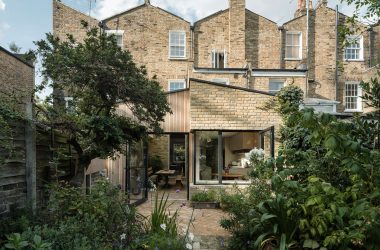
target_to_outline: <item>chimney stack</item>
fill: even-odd
[[[246,36],[245,32],[246,28],[245,11],[246,11],[245,4],[245,0],[229,0],[229,44],[228,67],[232,68],[235,67],[240,68],[244,67],[246,61],[245,46]]]
[[[328,1],[329,0],[319,0],[318,5],[317,3],[317,8],[322,6],[327,7]]]
[[[146,5],[150,5],[150,0],[144,0]]]
[[[294,17],[296,18],[306,14],[307,10],[306,1],[308,1],[309,7],[309,11],[313,9],[313,4],[312,0],[298,0],[298,7],[295,13]]]

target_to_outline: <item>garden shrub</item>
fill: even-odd
[[[215,190],[203,190],[199,192],[193,194],[191,198],[191,201],[196,202],[217,202],[218,200],[217,194]]]
[[[47,208],[41,211],[36,217],[21,216],[17,223],[13,223],[12,227],[6,232],[7,236],[4,242],[0,243],[0,248],[13,249],[94,249],[166,249],[170,250],[185,249],[188,242],[187,234],[183,236],[178,235],[176,222],[177,218],[177,213],[171,216],[168,212],[167,197],[162,196],[160,201],[156,194],[155,207],[150,217],[146,218],[136,212],[136,208],[128,204],[126,195],[106,181],[100,181],[94,185],[89,194],[83,193],[81,189],[63,183],[49,187],[50,197]],[[10,233],[11,228],[16,230]]]
[[[276,110],[283,116],[283,126],[280,130],[281,144],[278,157],[274,159],[250,159],[256,166],[251,177],[256,177],[264,183],[270,182],[270,188],[264,191],[266,198],[258,204],[260,192],[252,192],[253,199],[246,199],[250,196],[239,194],[232,198],[223,198],[229,202],[229,218],[222,220],[220,224],[234,235],[229,243],[229,249],[378,249],[380,230],[380,155],[378,139],[380,115],[370,114],[371,120],[367,117],[357,117],[350,122],[338,120],[330,114],[316,113],[310,109],[300,109],[302,92],[293,86],[283,88],[277,96]],[[380,89],[379,82],[372,82],[379,86],[363,85],[368,96],[379,95],[375,90]],[[375,114],[380,114],[380,102],[371,105],[376,109]],[[364,96],[363,99],[369,101],[378,99]],[[256,182],[251,184],[248,190],[257,186]],[[371,129],[368,134],[362,133],[366,129]],[[245,201],[238,202],[239,198]]]

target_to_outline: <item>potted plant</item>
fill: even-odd
[[[216,192],[213,190],[208,190],[210,191],[204,190],[203,191],[193,194],[191,198],[191,203],[194,209],[214,209],[219,208],[219,202],[217,198]]]

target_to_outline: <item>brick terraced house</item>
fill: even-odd
[[[130,52],[137,63],[146,66],[150,77],[155,76],[166,92],[174,114],[168,114],[162,126],[165,133],[160,136],[151,136],[148,142],[132,145],[128,157],[120,156],[115,160],[107,160],[95,167],[96,171],[105,168],[111,181],[130,193],[133,200],[145,200],[147,193],[145,186],[148,175],[148,158],[159,156],[163,169],[176,170],[169,178],[178,185],[186,185],[187,197],[192,191],[207,186],[222,186],[235,183],[240,184],[249,184],[244,154],[254,148],[263,148],[267,155],[275,155],[275,132],[282,121],[276,112],[261,109],[263,105],[269,100],[284,86],[291,84],[299,86],[305,92],[305,105],[321,111],[347,116],[355,112],[363,112],[359,82],[375,75],[380,49],[380,26],[368,27],[363,25],[357,35],[347,38],[352,42],[344,49],[338,45],[337,26],[345,22],[346,16],[334,9],[328,8],[326,0],[319,1],[314,9],[311,1],[300,0],[294,18],[280,26],[274,22],[247,9],[244,0],[229,0],[229,8],[215,13],[192,24],[182,18],[156,6],[145,0],[144,4],[102,20],[96,20],[57,1],[53,1],[53,33],[63,40],[68,32],[81,41],[86,31],[80,27],[80,20],[85,20],[91,25],[103,29],[110,34],[115,34],[119,45]],[[87,174],[91,175],[95,170],[90,168]]]

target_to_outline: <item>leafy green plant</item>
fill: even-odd
[[[379,244],[378,237],[373,237],[380,234],[380,160],[378,137],[380,114],[379,93],[380,85],[375,79],[370,82],[362,84],[367,94],[362,97],[374,111],[354,119],[350,122],[340,120],[330,114],[316,113],[311,109],[300,109],[300,91],[293,87],[283,89],[294,93],[279,93],[276,108],[282,116],[284,122],[280,132],[282,145],[280,146],[279,155],[276,159],[263,159],[260,163],[255,176],[263,179],[264,183],[270,180],[270,186],[265,201],[259,204],[253,200],[247,200],[247,196],[239,194],[229,202],[236,202],[238,206],[229,206],[230,218],[221,221],[222,226],[231,232],[233,236],[229,244],[230,249],[377,249]],[[239,196],[248,203],[238,202]]]
[[[15,233],[8,236],[7,237],[7,243],[3,246],[8,249],[12,249],[19,250],[24,248],[28,246],[28,242],[22,239],[21,235],[19,233]]]
[[[191,198],[191,201],[196,202],[217,202],[218,200],[218,198],[215,190],[203,190],[199,192],[193,194]]]
[[[170,211],[168,209],[168,203],[167,205],[169,195],[167,195],[163,194],[160,200],[158,197],[158,193],[156,192],[153,211],[151,215],[150,222],[150,230],[151,232],[160,234],[161,233],[168,235],[172,237],[176,237],[177,235],[177,226],[176,222],[178,213],[178,210],[175,211],[173,215],[170,215]]]
[[[286,199],[283,195],[279,194],[274,199],[270,199],[259,204],[257,211],[260,216],[260,220],[258,222],[257,228],[260,229],[260,234],[255,241],[254,246],[260,249],[264,249],[268,246],[273,246],[280,249],[289,249],[293,247],[297,247],[297,242],[295,238],[295,234],[298,228],[298,223],[297,219],[298,213],[297,209],[292,209],[294,200],[290,199]]]
[[[154,173],[162,169],[162,162],[160,156],[157,155],[153,155],[149,157],[149,161],[148,165],[152,167],[153,173]]]

